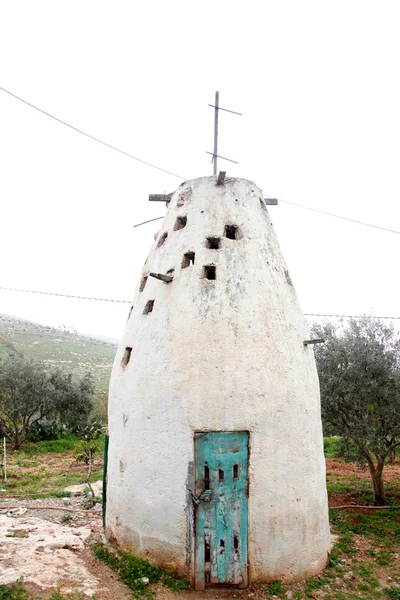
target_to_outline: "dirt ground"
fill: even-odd
[[[326,461],[326,476],[351,477],[356,477],[370,482],[370,477],[369,470],[361,468],[356,464],[343,462],[337,459],[327,458]],[[395,465],[386,464],[384,471],[384,478],[386,482],[396,480],[398,481],[400,477],[400,465],[397,461]]]
[[[118,576],[106,565],[94,557],[91,550],[91,544],[103,538],[101,512],[89,512],[84,510],[84,498],[71,498],[22,499],[3,496],[0,502],[0,583],[11,583],[23,576],[25,588],[33,594],[44,598],[49,597],[56,587],[63,593],[85,593],[88,598],[95,596],[97,600],[127,600],[132,597],[131,591],[119,581]],[[203,592],[186,591],[174,592],[160,585],[149,587],[157,600],[198,600],[247,599],[260,600],[266,597],[265,586],[253,586],[245,590],[231,589],[209,589]],[[354,464],[349,464],[333,459],[327,459],[327,477],[334,482],[354,477],[369,482],[369,473]],[[344,490],[330,497],[330,506],[357,503],[357,494]],[[365,537],[355,535],[355,545],[358,558],[368,557],[369,544]],[[398,481],[400,474],[400,463],[385,469],[386,482]],[[380,585],[391,585],[383,568],[382,573],[376,572]],[[320,597],[317,590],[312,597]],[[10,510],[7,506],[17,507]],[[359,517],[354,513],[354,520]]]
[[[12,505],[20,508],[7,509],[4,505],[11,505],[11,499],[0,505],[0,583],[12,583],[22,576],[28,590],[43,597],[58,587],[61,593],[84,593],[90,597],[94,595],[100,600],[123,599],[132,597],[129,591],[118,579],[111,569],[93,557],[90,548],[91,543],[102,536],[101,511],[91,512],[83,511],[83,500],[79,498],[51,498],[49,499],[12,501]],[[82,510],[82,512],[69,512],[69,510]],[[29,506],[36,507],[30,511]]]
[[[24,584],[28,591],[44,599],[58,587],[62,594],[75,593],[83,593],[89,597],[95,595],[97,600],[129,600],[132,596],[130,590],[118,580],[118,576],[106,565],[94,557],[90,548],[91,544],[103,538],[101,513],[68,511],[83,509],[83,500],[79,498],[52,498],[36,500],[14,500],[0,503],[0,583],[12,583],[20,577],[24,577]],[[148,588],[154,592],[157,600],[172,600],[178,597],[183,600],[193,600],[197,598],[203,600],[237,598],[264,598],[266,594],[260,595],[253,590],[212,589],[204,592],[182,591],[178,594],[161,585],[155,585]],[[12,504],[15,508],[7,509]]]

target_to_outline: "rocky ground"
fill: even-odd
[[[83,593],[90,597],[94,595],[100,599],[129,598],[130,594],[126,586],[118,582],[116,575],[107,566],[93,558],[89,545],[102,535],[100,511],[89,512],[83,508],[84,499],[80,498],[25,500],[6,504],[16,508],[6,508],[4,503],[0,507],[0,584],[12,583],[22,577],[27,588],[34,592],[41,593],[59,588],[62,593]]]
[[[22,577],[26,588],[33,594],[42,598],[58,588],[62,594],[84,594],[90,598],[95,595],[96,600],[124,600],[132,597],[131,591],[118,580],[118,576],[107,566],[93,556],[90,548],[93,543],[103,539],[101,511],[89,511],[84,508],[85,498],[77,498],[55,498],[1,502],[0,507],[0,584],[10,584]],[[178,597],[183,600],[198,598],[209,600],[216,598],[256,598],[256,594],[250,591],[210,590],[203,593],[188,591],[174,592],[160,585],[155,585],[150,588],[158,600],[172,600]]]

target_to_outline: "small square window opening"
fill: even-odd
[[[185,253],[183,257],[181,268],[186,268],[192,265],[194,265],[195,261],[195,253],[193,252],[187,252],[189,253]]]
[[[205,278],[209,280],[215,280],[216,278],[216,266],[212,265],[207,265],[203,267],[203,278]]]
[[[153,310],[155,300],[150,300],[146,303],[145,307],[143,311],[143,315],[146,315],[152,312]]]
[[[234,225],[227,225],[225,228],[225,237],[229,239],[236,240],[241,238],[242,237],[238,226]]]
[[[143,276],[140,285],[139,292],[141,292],[143,291],[145,287],[147,282],[148,276]]]
[[[220,238],[216,238],[210,237],[206,239],[206,247],[209,249],[220,249],[220,242],[221,242]]]
[[[124,353],[122,360],[122,365],[125,366],[129,363],[132,351],[132,347],[126,347]]]
[[[187,222],[187,217],[185,216],[181,217],[177,217],[177,219],[174,227],[174,231],[183,229],[186,226]]]
[[[157,247],[159,247],[163,245],[166,240],[168,236],[168,233],[166,232],[164,233],[163,233],[159,240],[157,244]]]

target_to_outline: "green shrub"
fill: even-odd
[[[276,595],[281,594],[284,592],[282,585],[280,581],[272,581],[269,585],[267,589],[268,594],[272,595]]]
[[[334,437],[325,437],[324,440],[324,451],[325,457],[329,458],[336,457],[339,455],[340,445],[340,437],[336,436],[332,436]]]
[[[13,584],[8,585],[0,584],[0,600],[29,600],[28,594],[24,587],[21,578]]]
[[[103,544],[98,543],[93,546],[93,551],[96,557],[110,566],[113,570],[117,572],[121,579],[134,593],[135,599],[146,594],[146,585],[142,580],[143,577],[148,578],[150,584],[160,582],[175,591],[190,588],[189,582],[179,577],[175,574],[170,574],[166,573],[161,569],[152,565],[146,560],[134,556],[126,552],[116,555],[105,548]]]
[[[396,588],[390,587],[392,588],[386,588],[384,591],[385,596],[390,600],[400,600],[400,588]]]

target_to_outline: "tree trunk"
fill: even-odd
[[[369,454],[366,456],[369,468],[373,486],[374,496],[374,505],[379,506],[384,506],[386,503],[384,484],[382,476],[382,473],[384,465],[384,461],[378,460],[376,468],[372,459]]]

